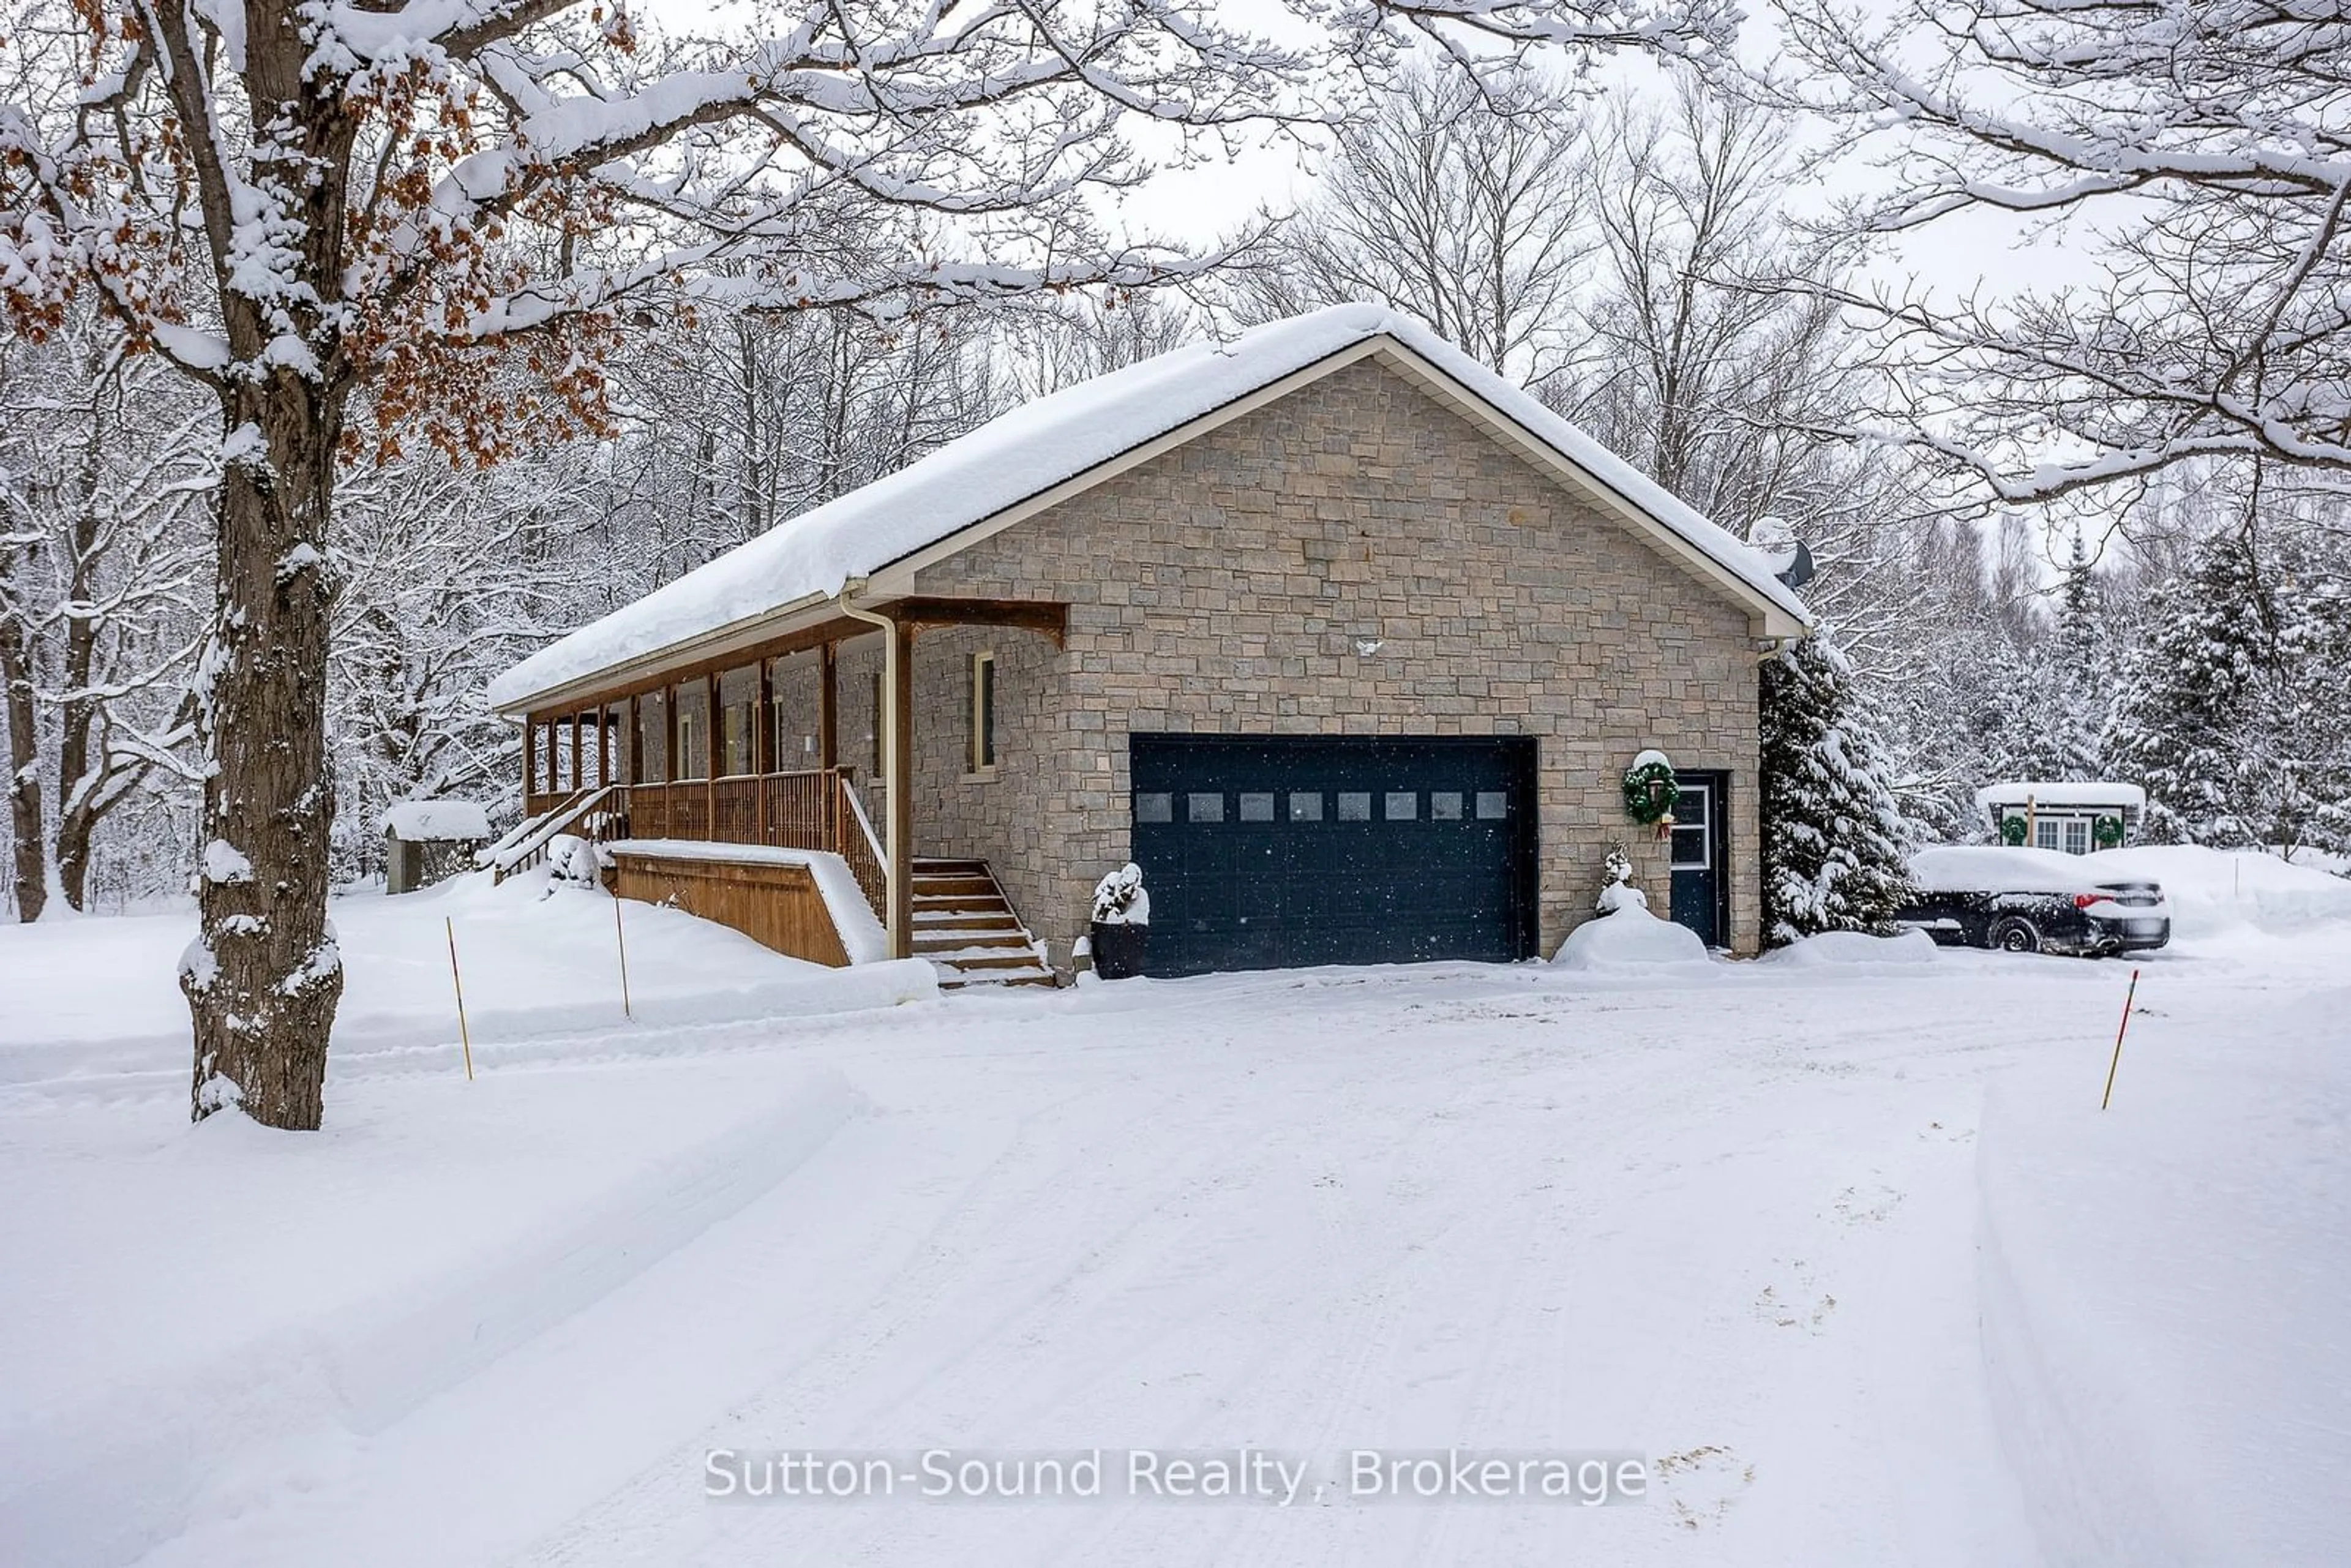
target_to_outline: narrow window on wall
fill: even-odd
[[[972,655],[969,707],[970,768],[975,772],[992,770],[996,762],[994,712],[995,674],[993,653],[984,652]]]

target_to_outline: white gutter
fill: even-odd
[[[906,926],[912,899],[902,897],[898,883],[902,854],[901,836],[902,803],[896,797],[900,785],[899,749],[899,682],[900,640],[897,622],[888,616],[852,605],[848,600],[852,586],[844,586],[833,601],[843,615],[879,627],[885,636],[881,712],[876,716],[882,738],[881,761],[885,789],[884,836],[885,932],[891,957],[911,956],[911,935]],[[904,846],[909,851],[903,862],[911,866],[911,846]]]

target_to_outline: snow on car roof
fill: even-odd
[[[1931,892],[2003,892],[2071,894],[2090,891],[2122,881],[2147,881],[2147,877],[2102,866],[2096,858],[2032,848],[1996,846],[1936,846],[1916,852],[1909,862],[1913,878],[1922,889]]]
[[[693,638],[839,593],[850,583],[1369,339],[1389,339],[1443,373],[1784,612],[1809,624],[1803,602],[1774,576],[1770,560],[1691,508],[1532,396],[1463,354],[1418,320],[1379,307],[1347,304],[1272,322],[1220,343],[1195,342],[1021,405],[902,469],[786,521],[669,584],[557,641],[497,676],[487,689],[491,706],[502,710]]]
[[[1996,805],[2023,806],[2030,802],[2043,809],[2063,810],[2071,807],[2145,809],[2146,792],[2138,786],[2116,781],[2043,781],[2027,780],[1995,783],[1976,790],[1975,800],[1980,811]]]

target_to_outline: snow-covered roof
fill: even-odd
[[[1996,807],[2024,807],[2030,801],[2036,809],[2062,810],[2071,808],[2144,810],[2146,802],[2145,790],[2137,785],[2112,781],[2001,781],[1983,788],[1974,794],[1979,811],[1988,811]]]
[[[1499,417],[1725,575],[1724,583],[1793,626],[1810,622],[1802,601],[1775,578],[1770,560],[1707,519],[1533,397],[1461,353],[1418,320],[1378,307],[1350,304],[1259,326],[1224,343],[1196,342],[1023,404],[901,470],[800,515],[528,657],[490,683],[490,705],[506,712],[616,667],[726,630],[815,606],[850,585],[1233,403],[1362,347],[1398,349],[1468,396],[1472,411]]]
[[[492,836],[486,808],[477,802],[456,800],[403,801],[386,810],[381,823],[387,832],[405,841],[484,841]]]

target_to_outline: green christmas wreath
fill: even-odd
[[[2119,815],[2101,814],[2095,818],[2093,826],[2093,838],[2095,845],[2100,851],[2122,846],[2126,834],[2125,822]]]
[[[2022,815],[2009,815],[2002,817],[2000,825],[2000,836],[2002,843],[2010,847],[2022,847],[2026,841],[2028,830],[2026,820]]]
[[[1671,821],[1678,793],[1677,780],[1669,761],[1660,753],[1653,750],[1641,753],[1624,775],[1624,797],[1627,814],[1635,821],[1648,826]]]

